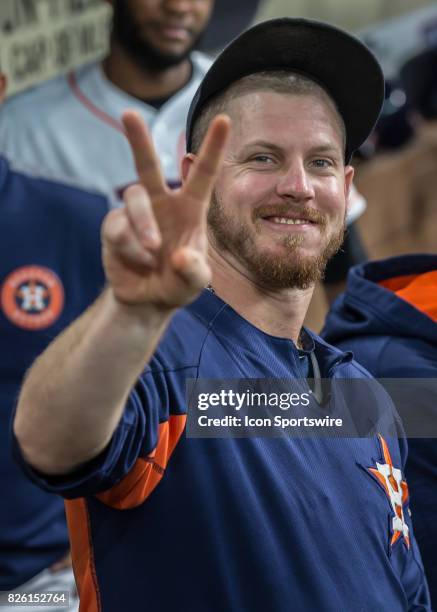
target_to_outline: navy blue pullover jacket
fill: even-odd
[[[186,379],[301,378],[300,354],[291,339],[270,336],[252,325],[217,296],[205,290],[198,299],[175,314],[155,353],[129,397],[122,418],[107,448],[87,465],[65,476],[45,477],[26,467],[37,484],[65,496],[75,572],[83,612],[147,611],[152,612],[301,612],[429,612],[428,593],[408,511],[408,496],[397,506],[398,522],[390,501],[385,474],[397,477],[402,488],[406,448],[405,439],[347,438],[193,438],[184,435],[187,414]],[[307,334],[323,378],[369,380],[369,374],[344,354],[312,334]],[[380,413],[392,414],[392,405],[384,395],[373,406]],[[324,411],[337,411],[336,395]]]
[[[407,255],[369,263],[352,268],[349,273],[346,291],[337,299],[328,315],[322,334],[325,340],[342,349],[352,351],[356,360],[378,378],[437,378],[437,255]],[[410,490],[414,527],[428,579],[433,605],[437,609],[437,468],[437,439],[409,438],[409,455],[406,472]],[[417,400],[429,402],[432,396],[417,394]],[[437,411],[437,405],[425,407]]]

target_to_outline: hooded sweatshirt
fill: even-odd
[[[356,360],[377,378],[437,378],[437,255],[407,255],[369,263],[352,268],[349,273],[346,291],[336,300],[328,316],[321,336],[328,342],[344,350],[351,350]],[[437,439],[411,438],[409,442],[409,456],[406,471],[411,497],[411,507],[416,535],[421,551],[430,589],[433,606],[437,610]],[[435,395],[418,394],[416,398],[429,403],[428,409],[437,411]]]

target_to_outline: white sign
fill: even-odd
[[[38,83],[66,72],[79,65],[104,56],[108,52],[109,40],[109,32],[112,14],[111,6],[102,0],[0,0],[0,68],[8,77],[7,95],[12,95]]]

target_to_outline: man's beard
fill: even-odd
[[[116,0],[114,3],[112,33],[113,37],[123,48],[138,66],[149,71],[158,73],[166,69],[180,64],[185,61],[201,38],[200,34],[187,49],[181,53],[166,53],[158,49],[148,42],[142,35],[130,12],[126,0]]]
[[[344,220],[339,230],[328,239],[320,252],[313,256],[305,256],[299,255],[299,247],[305,242],[305,236],[301,234],[290,234],[280,237],[279,242],[288,254],[279,256],[270,253],[265,249],[257,250],[254,238],[249,228],[241,224],[237,224],[235,220],[227,215],[215,192],[212,197],[207,219],[210,233],[217,247],[230,253],[243,263],[256,282],[267,289],[276,290],[289,288],[306,289],[323,278],[326,266],[329,260],[340,248],[344,240],[346,225]],[[310,207],[291,205],[275,206],[261,206],[254,210],[252,216],[256,233],[262,231],[258,224],[261,218],[267,215],[280,216],[292,211],[305,218],[317,223],[322,234],[326,233],[327,220],[325,216]]]

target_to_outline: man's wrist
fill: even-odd
[[[109,307],[117,319],[127,325],[133,324],[145,325],[148,327],[152,325],[160,326],[167,321],[177,312],[178,308],[155,304],[151,302],[149,303],[134,304],[123,301],[116,296],[111,286],[106,289],[106,297]]]

